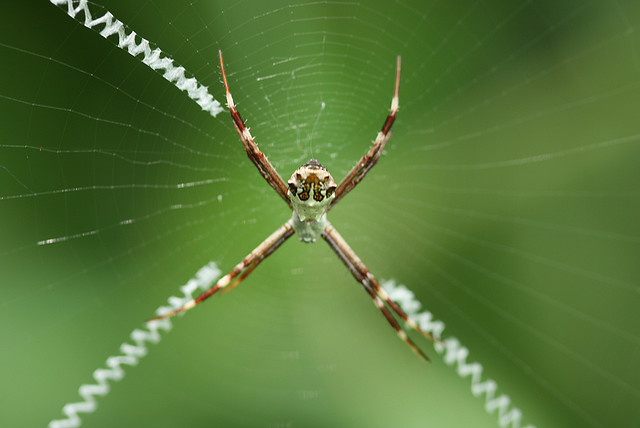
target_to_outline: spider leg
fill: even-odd
[[[229,285],[220,292],[224,294],[228,292],[239,284],[257,267],[259,263],[275,251],[286,240],[295,232],[293,231],[287,231],[287,233],[280,237],[274,244],[269,247],[246,268],[239,277],[236,278],[234,282]],[[286,226],[290,221],[284,224]]]
[[[171,317],[179,313],[190,309],[207,299],[221,289],[227,291],[242,282],[257,266],[261,262],[271,254],[291,236],[294,234],[293,224],[292,220],[288,220],[257,247],[239,263],[226,275],[218,280],[216,284],[196,298],[188,302],[181,307],[166,314],[150,318],[147,322]]]
[[[398,95],[400,79],[401,61],[401,57],[398,55],[396,74],[395,87],[391,105],[390,112],[385,121],[373,144],[369,150],[358,162],[341,182],[337,187],[335,197],[331,204],[330,209],[334,206],[360,182],[368,172],[377,162],[391,135],[390,131],[395,119],[399,104],[399,99]]]
[[[323,237],[356,279],[364,288],[373,300],[374,304],[383,314],[391,326],[395,329],[397,334],[418,356],[427,361],[430,361],[426,354],[421,350],[417,346],[407,335],[394,318],[384,303],[385,302],[412,328],[417,331],[430,340],[435,340],[432,335],[424,331],[412,320],[402,310],[397,304],[392,301],[378,282],[333,226],[327,223],[322,233]]]
[[[263,177],[268,183],[280,196],[287,204],[292,209],[291,203],[287,195],[288,187],[267,158],[259,149],[254,139],[237,110],[230,92],[225,70],[221,51],[219,49],[219,58],[222,75],[226,93],[227,105],[234,122],[234,125],[238,133],[249,158],[256,166]]]

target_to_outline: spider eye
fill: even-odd
[[[300,200],[304,201],[308,200],[309,196],[309,192],[307,191],[302,191],[298,196]]]
[[[330,186],[326,191],[326,196],[327,198],[331,197],[334,193],[336,188],[335,186]]]
[[[294,183],[288,183],[289,189],[290,192],[295,196],[297,192],[297,188]]]

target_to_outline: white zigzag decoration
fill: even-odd
[[[471,393],[477,397],[485,394],[485,410],[491,414],[497,409],[499,426],[504,427],[521,428],[522,411],[518,408],[510,408],[511,401],[509,397],[503,394],[496,397],[497,384],[493,379],[482,380],[483,367],[479,362],[466,363],[469,352],[455,337],[449,337],[441,343],[435,343],[435,349],[440,354],[444,353],[443,359],[447,365],[456,365],[458,375],[463,378],[471,375]],[[432,314],[428,311],[418,312],[422,305],[415,297],[413,293],[403,285],[396,285],[395,280],[384,281],[382,286],[387,292],[392,301],[397,302],[407,314],[411,318],[419,325],[422,330],[429,332],[435,337],[442,338],[442,333],[445,327],[443,321],[433,320]],[[532,424],[522,428],[535,428]]]
[[[142,62],[154,70],[165,70],[163,74],[164,78],[183,91],[203,109],[215,117],[219,113],[223,111],[220,103],[208,92],[207,87],[201,84],[193,77],[186,78],[184,67],[174,65],[173,60],[165,54],[158,48],[151,50],[149,41],[139,36],[133,31],[127,28],[121,21],[117,19],[108,11],[101,16],[94,19],[89,8],[88,0],[50,0],[54,5],[62,7],[66,5],[66,11],[69,16],[80,22],[89,29],[93,29],[106,39],[113,35],[118,35],[117,46],[135,57],[143,53]],[[93,27],[104,25],[103,29],[99,31]],[[79,17],[80,12],[84,15],[84,21]],[[140,43],[136,43],[136,37],[140,39]]]
[[[65,405],[62,410],[68,419],[50,421],[49,428],[76,428],[81,426],[80,413],[92,413],[97,409],[96,396],[106,396],[110,390],[109,381],[120,381],[124,376],[123,364],[134,366],[148,353],[145,343],[158,343],[161,338],[159,330],[169,331],[172,325],[170,319],[146,323],[146,330],[135,329],[130,336],[135,345],[124,343],[120,346],[121,355],[109,357],[106,362],[107,368],[98,369],[92,374],[97,384],[84,384],[78,390],[84,401]],[[483,366],[478,362],[466,363],[469,352],[455,337],[450,337],[435,345],[436,351],[440,354],[444,353],[444,362],[449,365],[457,365],[457,373],[462,377],[471,376],[471,392],[475,397],[485,394],[485,410],[491,414],[497,409],[499,426],[504,427],[521,428],[522,413],[518,408],[510,408],[510,398],[503,394],[496,397],[497,384],[493,379],[482,380]],[[418,313],[422,304],[415,298],[414,294],[403,285],[396,285],[395,281],[389,280],[381,284],[391,299],[399,304],[406,313],[424,330],[440,338],[445,327],[443,321],[435,320],[429,310]],[[173,296],[169,298],[170,306],[159,307],[156,311],[157,315],[164,314],[183,305],[192,299],[195,291],[209,289],[220,275],[220,271],[215,263],[211,262],[198,271],[194,278],[190,279],[180,290],[184,295],[180,297]],[[522,428],[536,428],[532,424]]]
[[[160,330],[169,331],[172,326],[170,319],[147,322],[144,329],[136,329],[129,335],[134,344],[124,342],[120,347],[121,354],[109,357],[106,361],[107,368],[101,368],[94,371],[93,376],[96,382],[95,384],[85,384],[80,386],[79,394],[84,401],[66,404],[62,409],[67,418],[59,420],[54,420],[49,423],[49,428],[76,428],[81,426],[81,420],[78,413],[92,413],[97,409],[96,396],[106,396],[110,390],[110,382],[122,380],[125,373],[122,365],[136,366],[139,360],[146,355],[148,351],[146,343],[157,343],[161,340]],[[173,296],[169,298],[169,306],[161,306],[156,311],[157,315],[164,314],[183,305],[193,299],[193,294],[199,290],[204,291],[211,287],[222,273],[214,262],[210,262],[199,270],[193,278],[180,288],[183,297]]]

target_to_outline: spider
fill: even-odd
[[[192,308],[207,299],[220,290],[228,291],[244,280],[262,261],[276,250],[296,232],[301,242],[313,243],[320,237],[325,240],[368,294],[400,338],[423,360],[428,361],[428,357],[408,336],[391,313],[390,308],[412,328],[430,340],[435,341],[434,337],[420,328],[397,304],[392,301],[377,280],[338,232],[327,219],[327,213],[361,181],[378,160],[391,135],[390,131],[395,119],[399,103],[398,93],[400,80],[401,56],[397,56],[395,87],[389,114],[371,147],[341,182],[337,186],[329,171],[314,158],[295,170],[286,184],[267,158],[261,151],[237,110],[230,92],[221,50],[219,53],[220,67],[226,94],[227,104],[236,130],[249,157],[265,180],[278,194],[292,211],[292,217],[262,242],[226,275],[220,279],[212,287],[181,307],[170,312],[150,319],[150,321],[168,318]]]

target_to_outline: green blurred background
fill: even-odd
[[[223,101],[216,51],[223,50],[234,98],[261,146],[284,178],[313,155],[339,180],[368,148],[387,114],[392,91],[395,55],[402,54],[401,108],[391,141],[375,170],[331,214],[330,219],[376,276],[405,283],[432,314],[446,323],[445,336],[455,336],[471,350],[469,361],[478,361],[524,414],[523,423],[546,427],[640,427],[639,221],[640,91],[639,2],[527,1],[207,2],[104,2],[102,6],[180,63]],[[214,119],[158,74],[46,1],[2,3],[0,83],[0,412],[3,426],[41,426],[60,416],[63,404],[79,400],[77,390],[119,345],[204,264],[213,260],[226,272],[288,217],[287,209],[249,163],[226,112]],[[424,365],[401,343],[326,244],[306,245],[291,240],[273,255],[241,286],[175,321],[173,331],[99,401],[97,413],[83,417],[84,426],[437,427],[496,427],[499,419],[484,412],[484,400],[471,396],[468,379],[460,379],[427,342],[415,338],[435,361]],[[37,242],[60,237],[68,238],[48,246]]]

